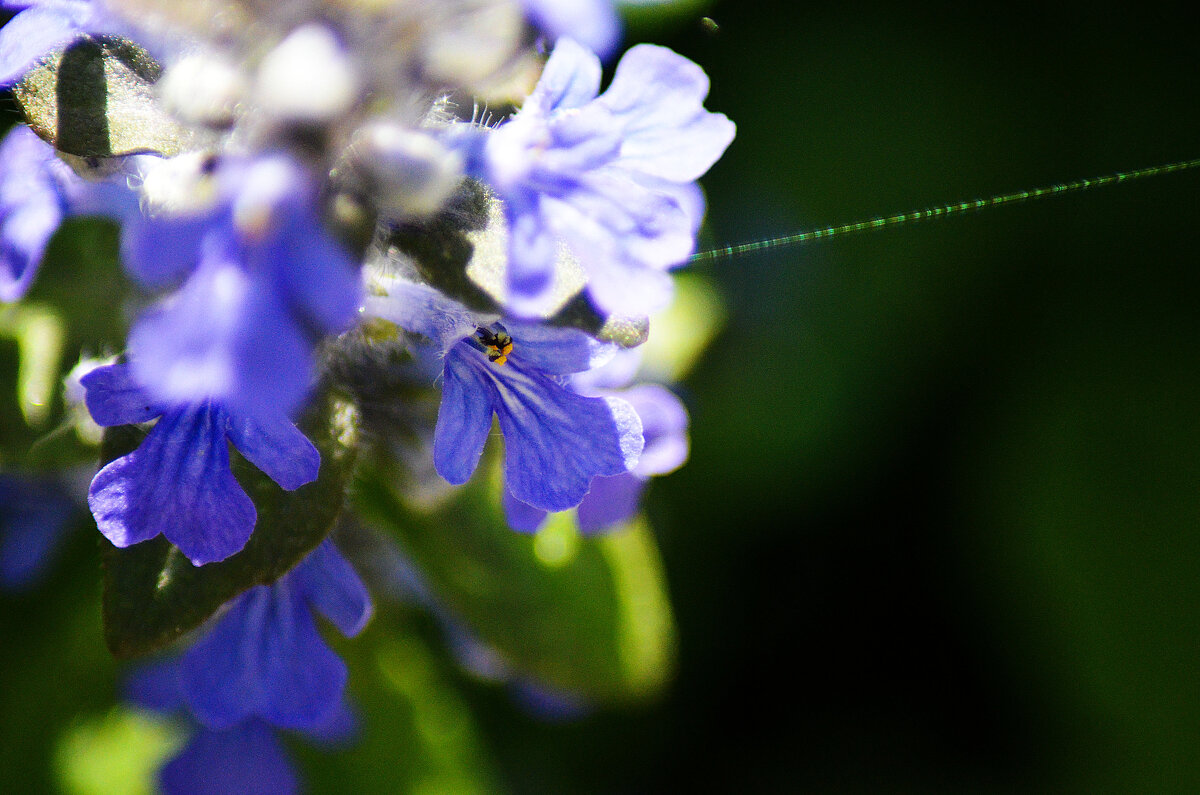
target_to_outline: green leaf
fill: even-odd
[[[108,544],[104,551],[104,591],[103,608],[106,642],[115,656],[130,657],[155,651],[201,623],[226,601],[253,586],[271,583],[288,571],[328,535],[341,510],[356,451],[356,409],[344,401],[330,394],[313,405],[298,425],[320,450],[321,466],[319,480],[288,493],[240,457],[235,457],[233,473],[254,501],[258,514],[256,529],[243,551],[222,562],[196,567],[162,536],[121,550]],[[106,431],[101,460],[109,461],[134,449],[143,435],[136,427],[127,426]]]
[[[143,152],[155,152],[168,156],[177,154],[191,143],[192,134],[162,109],[155,98],[153,86],[161,74],[161,68],[145,50],[127,40],[115,37],[82,37],[46,59],[13,87],[13,94],[31,129],[61,152],[87,158],[100,158]]]
[[[594,702],[625,702],[643,699],[660,691],[669,679],[674,665],[675,631],[656,545],[647,523],[641,520],[600,538],[581,537],[572,511],[552,515],[546,527],[534,536],[517,533],[506,526],[499,504],[500,485],[497,467],[481,466],[481,472],[448,503],[429,512],[407,505],[397,485],[399,479],[376,469],[363,474],[354,493],[363,517],[396,533],[404,549],[429,579],[433,592],[479,636],[496,649],[511,666],[553,687],[578,694]]]

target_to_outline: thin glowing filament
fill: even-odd
[[[1088,190],[1094,188],[1187,170],[1200,166],[1200,158],[1173,163],[1037,188],[996,195],[989,198],[966,201],[892,215],[876,217],[867,220],[827,227],[729,246],[714,248],[694,254],[688,262],[711,261],[774,248],[806,244],[813,241],[896,226],[907,223],[947,217],[1001,206]]]

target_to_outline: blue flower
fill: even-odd
[[[522,0],[527,15],[533,24],[545,33],[552,42],[566,36],[579,42],[603,58],[613,54],[621,38],[621,23],[612,0]]]
[[[632,406],[640,418],[644,433],[645,445],[637,465],[631,471],[611,476],[598,476],[592,482],[589,491],[577,508],[577,517],[580,529],[585,535],[598,533],[628,520],[636,514],[642,494],[650,477],[669,473],[683,465],[688,455],[688,415],[679,398],[663,387],[653,384],[641,384],[617,393]],[[546,512],[523,503],[506,491],[503,497],[503,505],[508,523],[513,529],[524,532],[533,532],[539,529],[546,517]]]
[[[220,729],[205,724],[200,715],[188,711],[193,731],[186,745],[159,770],[159,786],[167,795],[216,795],[230,792],[283,794],[299,792],[300,785],[296,772],[271,723],[255,713],[228,727],[223,714]],[[339,626],[346,625],[352,630],[360,629],[370,615],[370,604],[360,582],[327,540],[301,566],[272,586],[262,586],[265,590],[288,589],[314,593],[309,603],[329,606],[321,609],[338,617]],[[134,671],[125,683],[125,698],[136,706],[153,712],[170,715],[189,708],[188,688],[195,687],[193,668],[215,658],[218,667],[237,657],[236,650],[222,654],[211,649],[199,653],[200,659],[174,658],[159,660]],[[357,719],[343,697],[320,722],[300,729],[307,738],[324,745],[342,744],[357,734]],[[257,640],[263,643],[282,641],[277,626]],[[284,654],[305,653],[284,639],[277,652]],[[253,650],[242,662],[250,667],[258,657]],[[250,596],[251,592],[236,599],[230,611]],[[217,622],[239,621],[227,614]],[[281,688],[295,683],[290,680],[278,683]],[[245,626],[248,633],[264,627]],[[299,585],[287,578],[299,576]]]
[[[668,269],[683,262],[693,251],[704,202],[695,181],[719,158],[734,136],[734,125],[724,116],[702,108],[709,82],[701,67],[665,48],[641,44],[625,53],[605,94],[597,96],[601,74],[600,60],[569,38],[559,41],[536,88],[519,113],[486,136],[481,156],[470,136],[459,135],[453,142],[465,151],[469,167],[490,186],[502,202],[509,227],[506,307],[520,317],[542,317],[554,307],[555,263],[563,242],[587,273],[589,298],[603,313],[644,314],[666,305],[672,291]]]
[[[345,636],[357,635],[373,613],[370,598],[360,579],[329,539],[325,541],[294,569],[272,585],[255,587],[234,599],[206,633],[182,657],[160,661],[137,670],[126,684],[126,698],[136,705],[158,713],[173,713],[185,707],[198,727],[183,750],[160,770],[160,783],[165,793],[293,793],[299,789],[298,777],[272,728],[296,729],[321,744],[340,744],[355,735],[357,722],[344,697],[347,667],[319,636],[312,611],[324,614]]]
[[[127,221],[121,239],[126,266],[146,286],[162,286],[187,278],[177,293],[136,321],[129,340],[130,360],[138,381],[157,399],[166,403],[187,403],[210,399],[238,414],[261,419],[294,412],[310,389],[313,349],[321,335],[343,331],[353,322],[361,297],[356,262],[324,230],[318,210],[317,180],[289,158],[278,154],[246,159],[184,155],[162,163],[147,173],[141,190],[146,210]]]
[[[157,771],[159,788],[166,795],[222,795],[233,792],[266,795],[289,795],[300,791],[299,777],[275,730],[262,720],[250,719],[230,728],[218,730],[202,726],[192,718],[186,721],[191,733],[185,745]],[[186,709],[181,690],[179,658],[155,661],[136,670],[125,680],[125,698],[136,707],[163,715],[174,715]],[[353,721],[354,717],[347,708],[339,711],[333,722]]]
[[[248,460],[289,491],[316,479],[321,459],[314,445],[282,414],[269,419],[246,416],[213,400],[181,405],[161,404],[149,396],[133,378],[130,365],[120,364],[98,368],[82,378],[88,409],[96,422],[104,427],[140,423],[160,417],[136,451],[108,463],[93,479],[87,499],[100,530],[116,547],[129,546],[162,534],[196,565],[222,560],[242,550],[256,522],[255,506],[231,473],[227,437]]]
[[[475,315],[427,286],[397,281],[386,298],[368,298],[367,310],[435,342],[442,358],[443,390],[434,437],[434,466],[452,485],[466,482],[475,471],[496,414],[505,440],[505,475],[508,488],[518,500],[545,510],[564,510],[580,503],[595,475],[616,475],[635,466],[643,445],[641,422],[628,403],[613,397],[585,397],[563,386],[563,376],[599,365],[614,350],[577,330],[548,328],[514,321],[504,326],[487,317]]]
[[[321,732],[337,721],[347,678],[346,666],[321,638],[314,619],[314,611],[322,613],[346,636],[358,635],[373,613],[370,598],[359,577],[328,539],[293,570],[271,586],[258,586],[237,597],[211,627],[183,656],[180,662],[180,686],[185,703],[200,723],[211,729],[225,729],[256,717],[276,727]]]
[[[25,589],[35,583],[45,569],[69,527],[74,505],[54,479],[42,476],[22,476],[0,473],[0,587],[13,590]]]

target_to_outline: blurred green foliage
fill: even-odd
[[[536,535],[515,533],[507,527],[496,496],[502,487],[497,459],[450,501],[433,511],[420,511],[406,504],[383,471],[366,472],[356,488],[356,503],[365,520],[396,534],[405,552],[426,576],[435,595],[483,642],[494,648],[505,664],[551,688],[576,695],[594,704],[634,702],[657,693],[670,678],[673,661],[673,622],[651,529],[639,521],[597,538],[581,538],[572,512],[555,513]]]

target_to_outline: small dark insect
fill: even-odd
[[[483,346],[490,362],[499,365],[505,364],[514,347],[512,339],[502,325],[494,323],[495,331],[483,328],[477,328],[476,335],[478,339]]]

